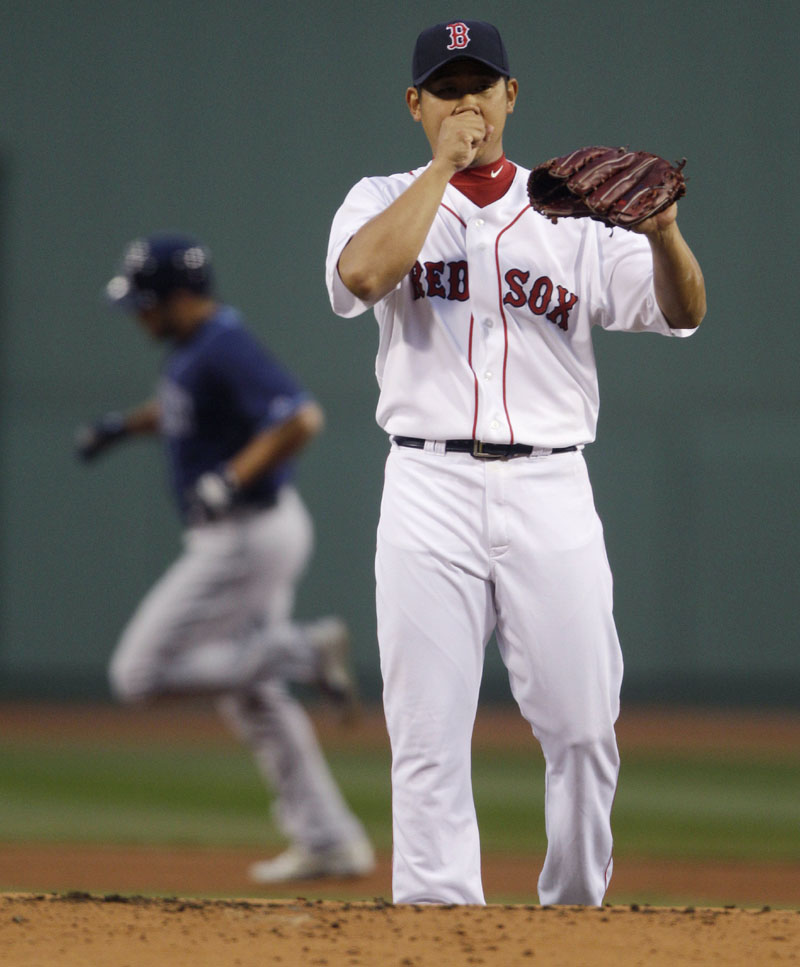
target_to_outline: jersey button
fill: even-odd
[[[487,380],[491,380],[494,374],[490,371],[486,371],[483,377]]]

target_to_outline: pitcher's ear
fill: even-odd
[[[416,122],[421,120],[420,104],[421,98],[421,90],[416,87],[409,87],[406,92],[406,102],[412,117]]]
[[[516,100],[519,88],[518,81],[514,78],[509,78],[506,83],[507,101],[507,113],[509,114],[513,113]]]

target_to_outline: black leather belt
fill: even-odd
[[[456,452],[469,453],[474,457],[480,459],[506,459],[523,456],[529,456],[534,453],[541,455],[556,454],[577,451],[577,446],[572,446],[548,449],[522,444],[504,444],[484,443],[480,441],[470,439],[444,440],[444,452]],[[398,446],[412,448],[425,449],[426,439],[394,435],[392,439]]]

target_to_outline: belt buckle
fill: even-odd
[[[473,446],[471,454],[475,459],[494,460],[504,460],[509,458],[502,454],[493,453],[487,452],[484,448],[484,442],[477,440],[473,440]]]

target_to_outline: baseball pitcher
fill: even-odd
[[[623,664],[612,611],[612,580],[582,450],[595,439],[599,402],[592,329],[690,336],[706,312],[703,276],[676,223],[676,202],[682,179],[626,150],[587,151],[552,166],[544,185],[545,203],[554,205],[555,186],[588,201],[536,210],[528,190],[532,172],[504,154],[503,132],[520,90],[497,28],[483,21],[450,21],[425,29],[416,40],[406,104],[430,144],[433,159],[412,171],[362,179],[352,188],[333,219],[325,272],[332,310],[348,318],[372,308],[379,325],[377,420],[390,437],[376,553],[378,632],[386,718],[392,748],[394,900],[403,903],[483,903],[478,832],[470,779],[471,739],[487,642],[494,631],[518,706],[541,745],[546,763],[545,811],[548,848],[537,891],[542,904],[601,904],[612,870],[611,812],[619,766],[615,729]],[[591,178],[572,178],[586,164]]]

